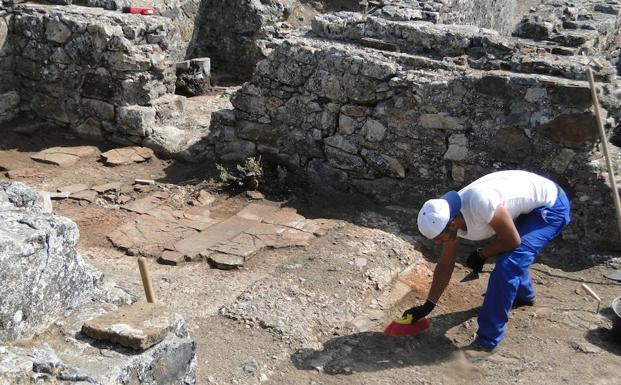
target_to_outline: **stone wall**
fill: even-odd
[[[358,1],[341,1],[321,0],[314,3],[294,0],[253,1],[229,0],[210,0],[202,2],[191,50],[191,57],[207,56],[211,57],[216,68],[246,77],[251,75],[257,62],[262,59],[285,38],[299,33],[294,27],[308,26],[311,20],[309,16],[327,9],[363,10]],[[510,34],[513,30],[513,11],[515,7],[515,0],[401,0],[382,3],[381,7],[369,6],[368,11],[374,15],[391,20],[410,21],[414,20],[438,22],[449,24],[468,24],[495,29],[504,34]]]
[[[193,43],[191,56],[207,56],[211,58],[215,68],[244,77],[249,77],[253,70],[256,63],[265,57],[271,47],[272,40],[286,36],[291,32],[290,26],[285,23],[292,8],[292,1],[286,0],[263,1],[255,0],[246,1],[236,0],[207,0],[202,2],[198,17],[199,27],[195,32],[196,36]]]
[[[232,99],[235,109],[214,114],[212,136],[215,151],[222,160],[235,160],[256,154],[289,167],[290,175],[309,179],[318,190],[359,191],[384,203],[418,207],[424,200],[463,185],[487,173],[503,169],[527,169],[546,175],[559,182],[570,194],[574,202],[574,222],[564,234],[564,238],[597,248],[621,248],[621,241],[615,233],[613,207],[610,202],[610,187],[606,185],[604,164],[596,145],[597,133],[585,71],[591,65],[602,88],[602,102],[607,111],[607,125],[616,125],[620,112],[618,99],[614,98],[616,69],[606,60],[603,45],[593,45],[589,51],[601,66],[590,64],[590,58],[580,55],[585,47],[568,38],[549,41],[506,37],[495,31],[472,26],[435,24],[348,13],[338,13],[315,17],[312,35],[293,39],[281,45],[265,60],[259,63],[253,77]],[[605,41],[617,30],[601,31],[597,41]],[[582,5],[595,14],[599,2],[586,2]],[[612,151],[618,166],[621,153],[614,145]],[[617,15],[606,13],[600,17],[617,19]]]
[[[505,35],[510,35],[514,29],[514,13],[516,6],[516,0],[399,0],[384,3],[386,4],[374,12],[372,6],[370,15],[394,21],[429,21],[434,23],[471,25],[495,30]]]
[[[184,57],[194,35],[195,21],[202,0],[72,0],[57,0],[59,3],[80,5],[84,6],[102,8],[108,10],[116,10],[120,11],[129,6],[138,6],[153,7],[157,10],[157,14],[170,19],[172,23],[180,32],[179,49]]]
[[[21,101],[21,109],[41,118],[69,126],[83,136],[102,137],[139,143],[151,134],[152,126],[155,122],[158,104],[167,103],[167,96],[174,92],[175,76],[174,63],[182,54],[177,45],[178,33],[166,18],[124,14],[105,11],[100,9],[70,6],[26,6],[21,7],[12,17],[6,44],[10,44],[11,54],[17,64],[14,69]]]

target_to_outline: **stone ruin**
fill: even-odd
[[[595,249],[620,249],[621,241],[616,235],[615,216],[597,133],[586,69],[593,67],[609,132],[617,127],[620,110],[616,80],[618,53],[615,41],[619,28],[621,5],[615,1],[554,1],[543,1],[514,25],[502,14],[516,5],[514,1],[493,2],[498,12],[482,18],[481,8],[486,2],[469,2],[472,12],[453,12],[453,8],[431,1],[393,1],[366,13],[340,12],[315,16],[310,33],[288,39],[256,67],[253,77],[231,98],[235,110],[215,112],[211,132],[215,153],[222,159],[236,160],[257,154],[289,168],[289,175],[320,190],[357,191],[386,204],[414,206],[449,189],[456,189],[484,174],[503,169],[519,168],[539,172],[559,182],[574,200],[574,222],[564,233],[564,239]],[[619,175],[620,148],[612,145],[613,162]]]
[[[157,5],[159,16],[145,17],[118,12],[130,3],[125,0],[58,0],[55,5],[25,4],[0,7],[0,122],[8,121],[23,113],[68,127],[81,136],[150,147],[162,155],[196,161],[211,160],[238,162],[252,155],[285,168],[291,183],[310,185],[317,193],[359,192],[385,204],[418,207],[422,201],[496,170],[518,168],[536,171],[557,180],[574,200],[574,221],[562,236],[574,244],[594,249],[621,250],[621,240],[615,234],[613,210],[584,71],[594,69],[608,131],[618,130],[620,111],[617,77],[621,68],[621,50],[618,43],[621,5],[617,0],[544,0],[516,19],[519,2],[511,0],[407,0],[364,2],[328,0],[313,3],[285,0],[228,2],[223,0],[131,2],[135,5]],[[195,383],[195,347],[180,316],[151,308],[167,327],[149,332],[147,340],[113,330],[119,318],[145,313],[142,303],[126,306],[135,300],[82,261],[75,249],[78,235],[75,223],[43,210],[45,199],[21,185],[1,183],[0,190],[0,251],[0,279],[6,283],[0,290],[0,382],[69,381],[99,383],[130,382],[155,383],[155,369],[166,372],[157,383]],[[183,112],[186,99],[174,91],[192,95],[203,92],[211,79],[209,65],[249,79],[232,98],[234,109],[215,112],[207,128]],[[620,175],[621,151],[612,145],[613,163]],[[196,88],[195,78],[206,83]],[[129,329],[146,327],[136,322]]]
[[[82,136],[103,138],[128,145],[145,145],[164,155],[195,161],[206,159],[235,162],[254,155],[288,168],[292,183],[312,183],[319,190],[358,191],[386,204],[418,206],[423,200],[498,169],[522,168],[540,172],[558,181],[574,197],[575,220],[564,236],[589,247],[619,249],[621,242],[614,234],[613,214],[584,70],[594,69],[609,132],[617,129],[619,110],[617,83],[620,51],[617,42],[620,6],[616,0],[540,1],[524,14],[521,3],[512,0],[424,1],[402,0],[358,3],[332,0],[310,3],[283,0],[238,2],[206,1],[155,2],[160,15],[147,18],[118,12],[127,3],[121,1],[75,1],[88,7],[23,4],[14,8],[0,23],[0,36],[5,36],[1,51],[0,120],[8,120],[21,111],[70,127]],[[192,58],[210,56],[213,68],[227,68],[241,76],[254,75],[232,98],[234,109],[215,112],[208,128],[184,113],[185,97],[173,94],[179,83],[178,68],[192,67]],[[619,148],[613,145],[614,163],[618,165]]]
[[[42,195],[20,183],[0,182],[0,220],[3,225],[0,231],[0,278],[3,284],[0,289],[0,383],[79,383],[83,381],[95,384],[126,383],[191,384],[195,382],[196,358],[195,345],[189,336],[183,318],[157,305],[139,303],[117,309],[136,300],[124,290],[104,279],[102,274],[84,262],[75,249],[79,236],[76,224],[67,218],[53,214]],[[158,321],[147,326],[130,320],[144,320],[146,316]],[[116,316],[120,311],[123,317]]]

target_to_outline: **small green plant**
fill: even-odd
[[[216,164],[216,167],[219,172],[219,177],[222,183],[230,183],[232,178],[231,174],[228,171],[225,167],[220,164]]]
[[[238,164],[236,169],[245,176],[252,176],[261,177],[263,174],[263,169],[260,160],[250,157],[245,161],[243,166]]]
[[[254,189],[258,188],[260,179],[263,175],[263,169],[260,158],[257,159],[250,157],[245,160],[243,164],[237,164],[236,167],[237,173],[230,172],[223,166],[216,163],[216,167],[219,172],[219,177],[222,182],[228,184],[236,184],[241,187],[246,187],[250,189]]]

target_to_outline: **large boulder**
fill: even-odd
[[[92,299],[103,275],[85,263],[75,250],[79,235],[76,224],[69,219],[44,211],[40,204],[39,194],[20,183],[0,182],[0,273],[0,341],[10,341],[21,338],[27,338],[44,330],[67,311]]]

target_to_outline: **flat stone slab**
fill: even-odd
[[[184,239],[174,244],[174,249],[179,252],[187,256],[194,256],[220,243],[231,239],[257,223],[255,221],[235,216],[229,218],[210,227],[206,230],[190,237]]]
[[[19,162],[17,162],[14,158],[7,154],[0,154],[0,171],[7,171],[19,168]]]
[[[302,229],[304,225],[305,218],[297,213],[295,209],[289,208],[283,208],[283,209],[276,211],[266,215],[261,221],[272,224],[275,224],[298,229]]]
[[[258,250],[266,246],[264,242],[258,237],[248,234],[242,233],[229,240],[219,243],[209,249],[218,252],[237,256],[245,258],[256,252]]]
[[[125,204],[122,208],[129,211],[150,216],[155,217],[164,221],[175,222],[183,226],[192,228],[201,231],[220,221],[210,218],[208,209],[199,207],[194,207],[185,211],[174,209],[162,201],[169,195],[167,194],[155,193],[151,195]]]
[[[9,170],[6,174],[6,175],[9,179],[13,179],[29,177],[36,176],[40,174],[40,171],[34,168],[17,168],[19,169],[15,169]]]
[[[197,221],[201,221],[210,222],[214,220],[210,216],[210,211],[208,207],[204,206],[196,206],[184,211],[184,216],[185,218]]]
[[[92,338],[113,342],[137,350],[144,350],[162,341],[171,330],[175,322],[175,314],[162,305],[143,302],[139,302],[88,320],[82,327],[82,333]]]
[[[62,153],[45,153],[41,152],[30,157],[34,160],[44,163],[53,164],[62,167],[68,167],[73,165],[78,162],[80,158],[78,156]]]
[[[61,193],[66,193],[71,194],[90,189],[88,188],[90,187],[84,184],[74,184],[72,185],[66,186],[58,188],[57,191]]]
[[[69,197],[70,199],[81,200],[86,201],[91,203],[94,202],[98,195],[99,194],[95,191],[91,190],[82,190],[84,191],[79,191],[70,195]]]
[[[142,215],[127,222],[106,236],[115,247],[124,250],[131,255],[140,255],[150,257],[160,257],[163,251],[180,240],[197,234],[197,230],[181,225],[176,222],[168,222],[152,216],[146,215]]]
[[[110,191],[116,191],[120,190],[123,183],[119,182],[112,182],[104,184],[100,185],[94,186],[91,189],[99,193],[104,193]]]
[[[206,256],[207,260],[211,266],[218,269],[227,270],[238,268],[242,266],[245,261],[244,257],[239,256],[235,255],[218,253],[211,253]]]
[[[53,164],[63,167],[67,167],[73,165],[81,158],[96,155],[99,150],[93,146],[77,146],[73,147],[54,147],[46,149],[30,157],[36,161]]]
[[[124,165],[143,162],[154,156],[154,152],[150,148],[134,146],[132,147],[128,147],[110,150],[101,154],[105,161],[106,165],[113,166]]]
[[[336,226],[336,221],[328,219],[306,219],[301,230],[307,232],[309,232],[318,237],[324,236],[329,230]]]
[[[238,212],[236,216],[243,218],[256,221],[262,221],[264,218],[273,216],[277,212],[279,211],[279,207],[273,206],[257,203],[251,203]]]
[[[75,146],[73,147],[53,147],[42,151],[42,153],[62,153],[76,156],[81,158],[86,157],[98,155],[99,151],[96,146]]]
[[[134,212],[142,214],[146,214],[150,212],[161,204],[160,198],[153,196],[147,196],[147,197],[136,200],[126,204],[122,206],[123,209]]]

